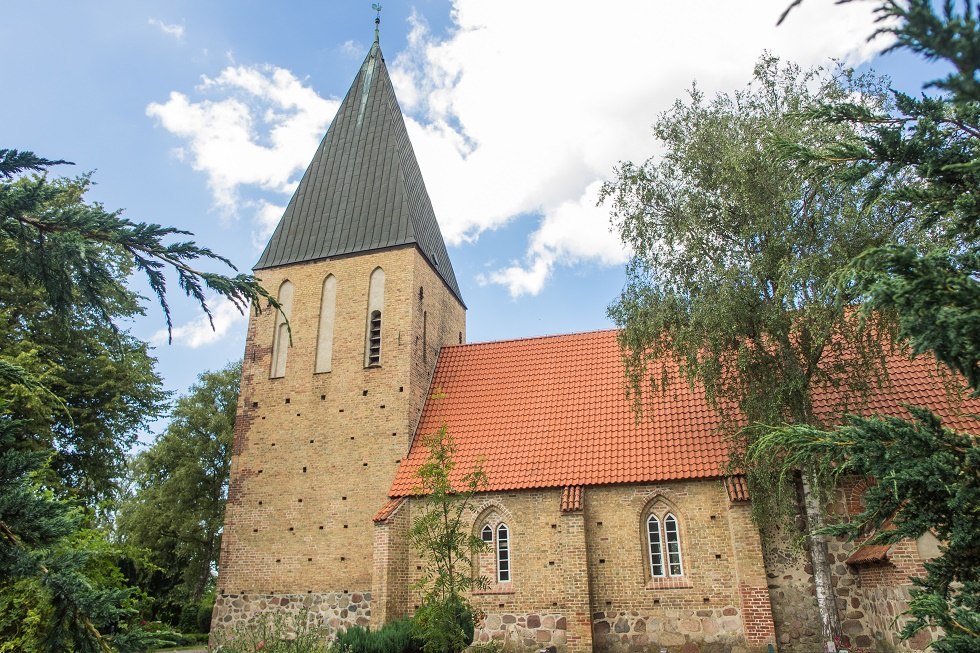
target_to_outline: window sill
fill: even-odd
[[[653,578],[647,582],[645,589],[649,590],[680,589],[693,588],[693,583],[684,575],[679,577],[675,577]]]

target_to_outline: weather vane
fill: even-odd
[[[376,11],[377,13],[375,21],[375,41],[378,42],[379,38],[380,13],[382,9],[382,5],[379,3],[372,3],[372,9]]]

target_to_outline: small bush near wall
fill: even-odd
[[[402,619],[385,624],[379,631],[371,631],[359,626],[354,626],[338,634],[332,650],[336,653],[421,653],[423,642],[413,634],[413,623],[408,619]]]

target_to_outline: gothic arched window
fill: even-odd
[[[669,576],[674,577],[683,575],[679,524],[675,516],[670,512],[660,515],[655,512],[651,512],[646,521],[646,527],[650,574],[654,577],[662,577]]]
[[[335,276],[331,274],[326,277],[323,284],[321,299],[320,316],[315,364],[315,373],[328,372],[332,369],[332,350],[335,320],[337,281]]]
[[[281,308],[276,314],[275,326],[273,338],[272,366],[270,372],[270,378],[277,378],[285,376],[288,351],[290,344],[290,336],[287,321],[290,315],[294,291],[294,285],[286,279],[280,286],[277,298]]]

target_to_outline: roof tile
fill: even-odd
[[[434,433],[445,423],[457,446],[456,475],[463,476],[480,460],[488,479],[487,491],[724,477],[728,458],[727,444],[719,429],[720,419],[703,394],[681,381],[671,384],[667,394],[652,393],[644,399],[642,419],[635,419],[615,329],[605,331],[443,347],[440,354],[416,434]],[[955,400],[941,380],[934,360],[893,354],[887,360],[889,383],[858,405],[843,406],[834,389],[818,388],[813,401],[819,418],[830,420],[844,407],[851,412],[908,415],[902,404],[913,403],[934,409],[952,429],[980,431],[980,422],[967,413],[980,413],[980,399]],[[394,497],[410,495],[417,485],[416,471],[428,455],[417,436],[408,456],[402,461],[389,493]]]

